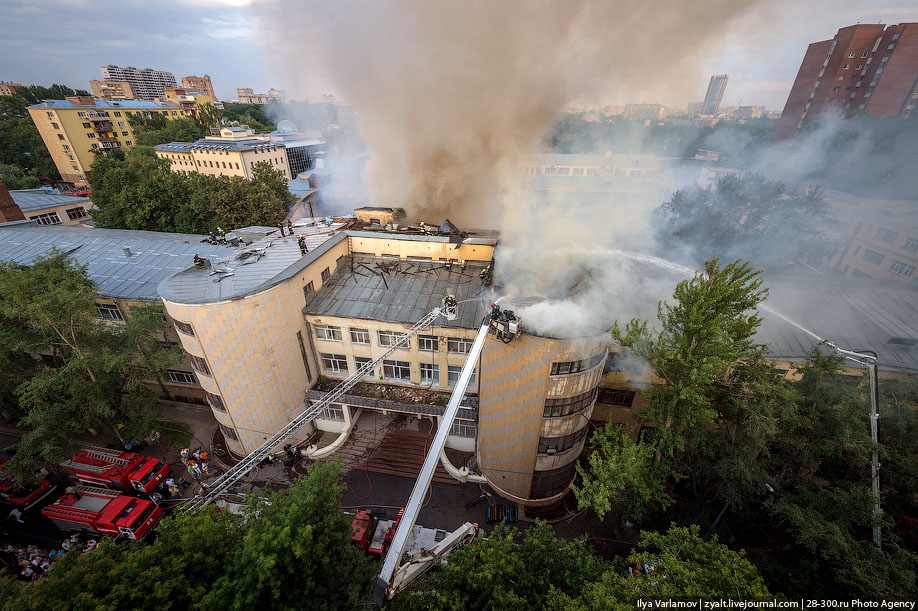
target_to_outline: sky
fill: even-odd
[[[271,29],[267,18],[269,0],[63,0],[0,0],[0,81],[47,85],[58,83],[89,90],[88,80],[101,78],[99,67],[108,64],[172,71],[179,82],[182,76],[210,74],[219,98],[234,99],[236,87],[250,87],[261,93],[271,87],[288,90],[293,96],[317,98],[324,93],[335,93],[333,82],[317,65],[313,76],[301,77],[310,70],[291,70],[279,60],[278,46],[285,44],[280,35]],[[632,99],[627,91],[615,90],[576,102],[597,106],[642,102],[655,102],[675,106],[702,99],[710,74],[726,73],[730,76],[723,105],[740,103],[781,110],[808,43],[831,38],[840,27],[861,23],[898,23],[918,20],[918,4],[913,0],[806,0],[802,1],[766,0],[761,8],[704,45],[691,87],[668,91],[663,99]],[[653,24],[648,24],[647,36],[653,36]]]

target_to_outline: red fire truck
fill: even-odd
[[[69,472],[82,483],[93,486],[101,486],[130,493],[133,491],[150,493],[168,477],[170,469],[164,460],[145,456],[131,452],[127,452],[96,446],[91,446],[82,450],[72,458],[61,465],[63,469]]]
[[[5,474],[3,470],[3,465],[4,461],[0,460],[0,501],[8,503],[20,509],[25,510],[29,509],[55,491],[58,488],[46,479],[41,479],[37,485],[30,487],[21,487],[17,485],[16,480]]]
[[[64,531],[86,531],[101,535],[124,536],[130,539],[141,539],[151,532],[163,514],[163,510],[152,501],[123,495],[114,490],[84,486],[77,486],[77,494],[66,494],[52,504],[43,509],[42,513]]]

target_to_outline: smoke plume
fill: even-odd
[[[285,1],[266,7],[270,38],[285,42],[279,49],[296,81],[286,85],[294,94],[316,88],[319,69],[345,101],[356,109],[372,156],[368,179],[374,205],[404,206],[414,219],[438,221],[448,217],[461,225],[477,227],[495,225],[495,209],[514,210],[516,192],[507,182],[521,153],[531,151],[564,105],[614,90],[626,90],[632,99],[649,101],[691,90],[702,76],[693,60],[709,45],[716,45],[732,21],[758,2],[723,0],[689,3],[679,0],[608,1],[571,0],[430,2],[407,0],[373,3],[346,0],[330,3]]]

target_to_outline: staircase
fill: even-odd
[[[342,458],[342,472],[363,470],[365,465],[368,471],[416,479],[426,456],[432,436],[428,437],[412,431],[401,429],[377,430],[374,445],[374,430],[356,430],[344,445],[335,455]],[[432,478],[434,482],[458,485],[458,481],[452,478],[439,463]]]

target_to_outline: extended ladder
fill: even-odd
[[[119,450],[115,450],[99,446],[88,446],[81,451],[91,458],[109,463],[123,466],[128,464],[128,459],[121,457],[121,453]]]
[[[183,512],[196,511],[215,500],[258,465],[273,451],[316,418],[330,405],[334,403],[357,383],[361,381],[390,355],[397,350],[408,345],[412,337],[432,324],[441,314],[440,308],[436,308],[412,327],[380,356],[374,360],[360,367],[317,402],[310,406],[282,429],[270,437],[260,446],[215,480],[206,492],[190,500],[183,505]]]

